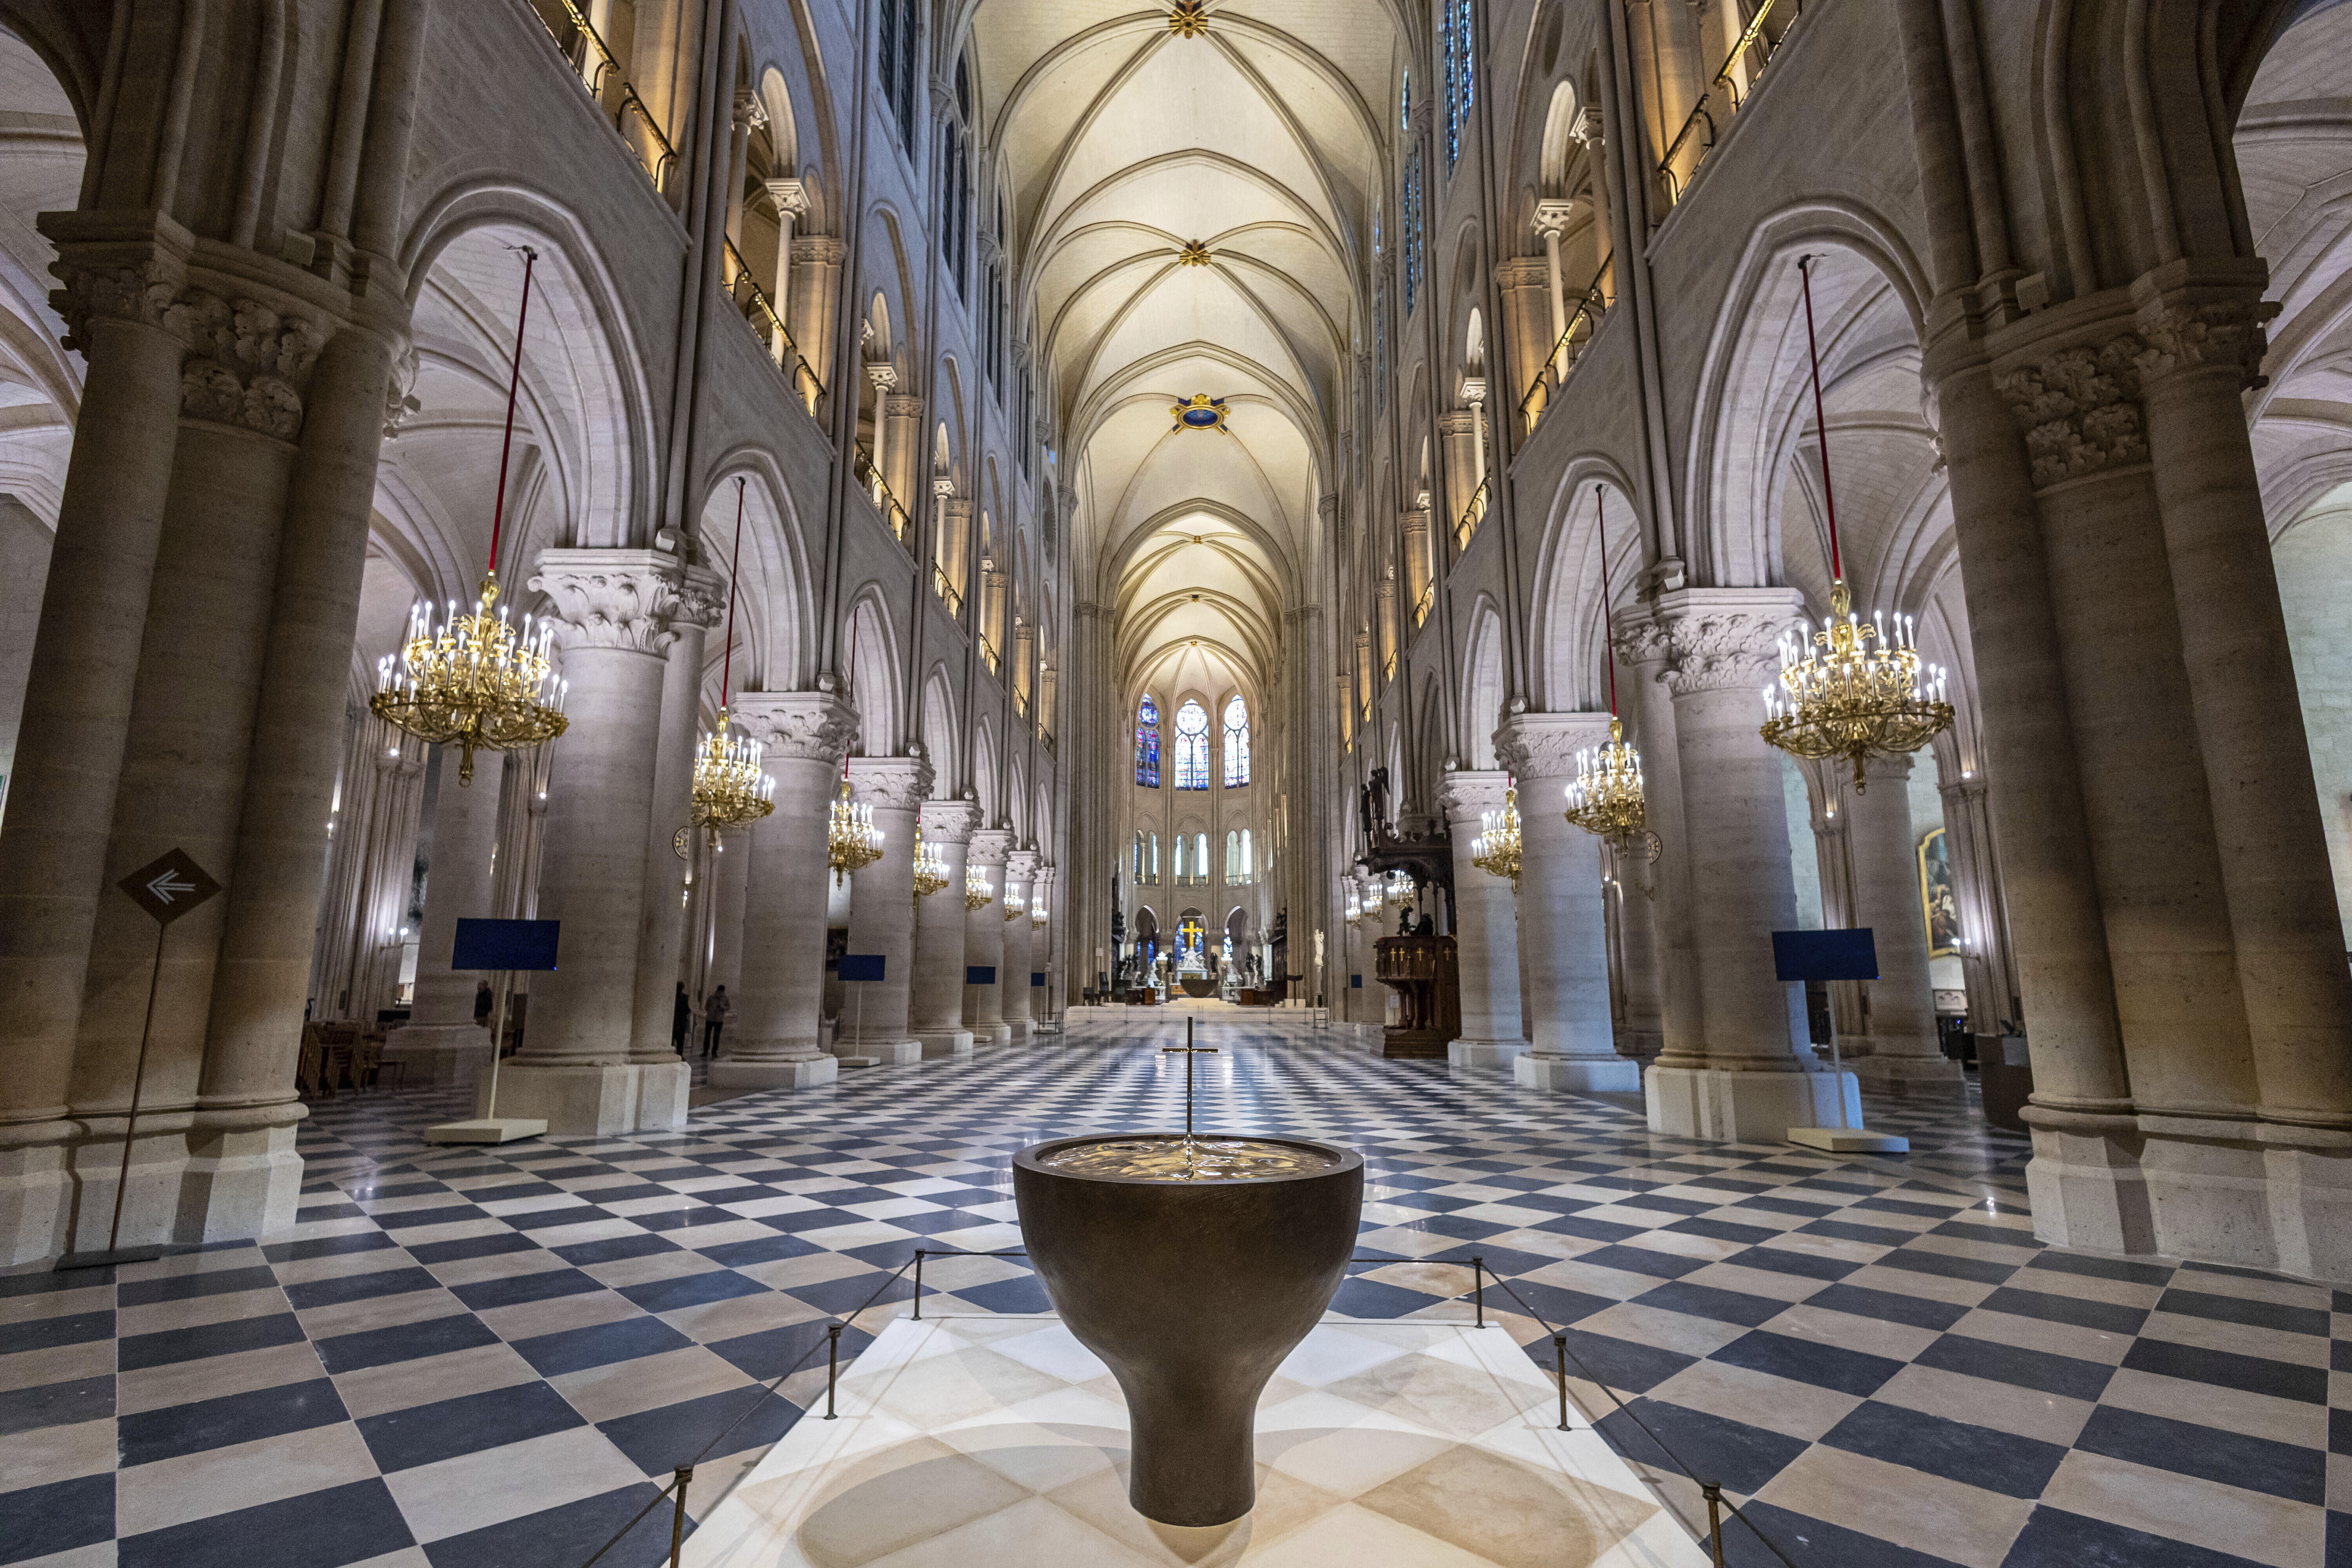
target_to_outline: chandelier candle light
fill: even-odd
[[[1614,672],[1613,621],[1609,604],[1601,486],[1595,485],[1596,521],[1603,541],[1603,574],[1604,656],[1608,675],[1611,719],[1610,740],[1601,745],[1579,749],[1577,779],[1566,787],[1568,822],[1616,845],[1626,846],[1645,831],[1646,805],[1641,760],[1636,747],[1624,740]]]
[[[1505,804],[1501,811],[1486,811],[1481,813],[1481,831],[1473,843],[1473,864],[1491,876],[1508,878],[1516,893],[1520,880],[1522,847],[1521,820],[1516,804],[1516,785],[1507,788]]]
[[[1027,910],[1027,900],[1024,896],[1013,893],[1008,889],[1003,898],[1004,911],[1002,919],[1008,922],[1016,919]]]
[[[738,512],[730,581],[726,648],[723,655],[721,699],[716,730],[704,734],[696,754],[692,787],[692,820],[704,826],[709,842],[715,847],[721,828],[763,818],[772,813],[773,780],[761,773],[763,748],[750,737],[730,733],[728,702],[731,690],[732,631],[744,511],[745,479],[738,476]]]
[[[930,896],[947,886],[950,877],[944,858],[938,847],[923,842],[919,824],[916,830],[913,879],[915,894],[918,899]]]
[[[520,356],[536,252],[520,247],[525,261],[488,561],[471,615],[459,616],[455,599],[437,626],[430,601],[415,604],[400,654],[382,658],[370,710],[393,726],[428,742],[460,746],[459,784],[470,784],[476,751],[522,751],[558,738],[567,726],[563,705],[567,683],[556,675],[551,624],[525,615],[520,632],[510,624],[509,606],[499,605],[496,574],[519,386]]]
[[[968,868],[965,889],[965,904],[968,911],[973,911],[987,906],[994,900],[994,891],[982,870],[976,866]]]
[[[851,788],[845,763],[838,796],[831,805],[828,825],[828,863],[833,870],[837,888],[847,875],[877,861],[883,852],[884,833],[872,823],[872,806],[851,799]]]
[[[1865,793],[1864,762],[1872,755],[1889,756],[1915,752],[1954,722],[1945,670],[1923,664],[1916,646],[1914,617],[1874,611],[1867,620],[1854,611],[1843,574],[1826,447],[1826,434],[1810,286],[1810,256],[1798,260],[1803,288],[1832,579],[1830,614],[1817,631],[1807,622],[1781,640],[1781,689],[1763,689],[1766,721],[1759,732],[1769,743],[1801,758],[1850,762],[1855,794]]]

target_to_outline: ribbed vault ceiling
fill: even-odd
[[[971,61],[984,113],[982,136],[1000,159],[1009,236],[1030,295],[1024,303],[1068,433],[1068,466],[1097,580],[1086,589],[1117,605],[1121,681],[1129,691],[1242,688],[1256,700],[1273,679],[1282,607],[1296,597],[1334,431],[1345,357],[1358,348],[1359,293],[1398,56],[1396,21],[1379,0],[1232,0],[1211,7],[1205,37],[1176,37],[1166,10],[1101,0],[980,0],[971,9]],[[1177,429],[1170,407],[1201,394],[1226,400],[1225,431]],[[1197,241],[1207,260],[1186,265],[1183,252]]]

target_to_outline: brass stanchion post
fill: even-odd
[[[1707,1503],[1712,1560],[1717,1568],[1726,1568],[1720,1516],[1721,1489],[1717,1482],[1702,1483],[1702,1494]]]
[[[828,1363],[827,1410],[824,1419],[832,1420],[837,1418],[835,1405],[837,1373],[838,1344],[842,1325],[837,1322],[828,1325]]]
[[[687,1511],[687,1492],[693,1472],[692,1465],[676,1468],[672,1543],[669,1558],[671,1568],[679,1568]]]

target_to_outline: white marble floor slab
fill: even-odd
[[[1127,1412],[1114,1379],[1054,1317],[985,1316],[893,1321],[841,1377],[837,1421],[804,1416],[702,1521],[685,1547],[688,1568],[1222,1568],[1243,1563],[1285,1568],[1705,1568],[1706,1555],[1573,1406],[1570,1431],[1558,1431],[1556,1388],[1500,1328],[1421,1321],[1326,1321],[1312,1331],[1269,1383],[1257,1415],[1258,1507],[1244,1520],[1206,1531],[1157,1525],[1127,1504]]]

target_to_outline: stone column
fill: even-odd
[[[1511,777],[1506,772],[1458,771],[1446,773],[1439,785],[1439,803],[1449,815],[1455,874],[1454,910],[1461,1003],[1461,1035],[1446,1047],[1450,1066],[1495,1067],[1509,1064],[1528,1047],[1523,1033],[1519,994],[1520,936],[1513,882],[1477,868],[1472,861],[1484,812],[1501,812]]]
[[[1610,999],[1604,899],[1598,840],[1565,820],[1566,786],[1576,777],[1576,753],[1608,739],[1608,715],[1596,713],[1523,713],[1507,716],[1496,737],[1498,756],[1519,780],[1524,861],[1519,902],[1521,956],[1527,973],[1533,1050],[1514,1063],[1515,1079],[1524,1087],[1585,1091],[1638,1092],[1643,1079],[1640,1066],[1617,1052]]]
[[[895,1065],[921,1059],[923,1047],[910,1035],[909,1019],[914,940],[912,871],[916,814],[932,785],[932,765],[923,758],[852,758],[847,764],[855,798],[871,806],[874,824],[882,835],[882,857],[853,873],[848,953],[883,958],[885,977],[879,982],[845,986],[837,1056],[863,1057]]]
[[[444,746],[433,819],[433,836],[416,979],[409,1024],[390,1033],[383,1059],[407,1063],[406,1084],[469,1083],[490,1058],[488,1026],[474,1018],[478,973],[450,968],[457,920],[495,916],[492,888],[505,757],[495,753],[478,755],[476,778],[468,786],[458,784],[457,749]]]
[[[1847,816],[1857,924],[1873,930],[1880,977],[1867,988],[1869,1054],[1855,1065],[1859,1081],[1882,1093],[1964,1100],[1967,1083],[1960,1065],[1943,1057],[1937,1037],[1907,788],[1915,761],[1907,756],[1871,759],[1865,768],[1866,788],[1848,796]]]
[[[981,816],[977,806],[968,802],[951,800],[925,802],[919,813],[924,845],[936,848],[949,879],[945,887],[918,900],[910,1029],[925,1058],[969,1058],[973,1052],[973,1034],[962,1024],[967,922],[963,895],[971,837]]]
[[[1399,514],[1405,571],[1405,595],[1416,627],[1426,612],[1422,609],[1422,596],[1433,582],[1433,561],[1430,539],[1431,516],[1426,505],[1405,510]]]
[[[634,1061],[645,919],[646,849],[654,813],[667,654],[674,639],[683,563],[667,552],[622,549],[551,549],[540,553],[530,586],[546,594],[558,624],[569,721],[551,772],[539,917],[562,921],[558,970],[533,975],[523,1046],[499,1078],[497,1111],[504,1116],[544,1118],[554,1136],[606,1135],[680,1127],[684,1121],[688,1068],[683,1060]]]
[[[710,1069],[709,1083],[719,1088],[812,1088],[835,1082],[839,1063],[820,1047],[826,921],[826,826],[842,756],[856,732],[855,710],[834,694],[745,692],[733,699],[731,716],[764,747],[763,768],[776,781],[774,813],[753,825],[748,836],[750,868],[743,925],[743,963],[734,1017],[721,1036],[720,1058]]]
[[[887,363],[870,363],[864,365],[864,372],[875,393],[871,458],[872,470],[869,497],[878,508],[883,506],[891,459],[891,423],[887,408],[890,394],[898,383],[895,367]]]
[[[1570,317],[1561,253],[1561,240],[1575,214],[1576,205],[1572,200],[1547,199],[1537,204],[1533,226],[1545,242],[1551,323],[1549,343],[1553,350],[1566,332]]]
[[[779,224],[776,267],[771,300],[788,336],[793,333],[792,262],[795,245],[794,229],[798,217],[806,212],[809,205],[804,184],[797,177],[767,179],[764,185],[775,207]],[[771,342],[771,352],[780,363],[788,363],[788,344],[781,338]]]
[[[103,876],[106,884],[174,847],[184,848],[229,890],[172,925],[164,941],[122,1237],[126,1244],[215,1236],[210,1221],[180,1213],[182,1202],[210,1205],[186,1188],[192,1122],[179,1120],[198,1097],[224,931],[239,899],[236,863],[275,603],[281,531],[296,462],[301,404],[289,383],[271,376],[292,406],[257,401],[257,424],[244,421],[247,388],[224,362],[285,331],[309,343],[304,369],[324,329],[315,321],[286,325],[266,304],[189,292],[190,331],[202,347],[182,376],[181,426],[129,720],[140,743],[129,749],[112,792],[113,817]],[[92,921],[75,1048],[73,1106],[97,1137],[75,1152],[84,1173],[74,1250],[103,1247],[120,1156],[121,1117],[131,1100],[159,934],[145,912],[109,887]],[[299,1168],[291,1163],[292,1114],[279,1109],[282,1197],[278,1213],[289,1220]],[[322,736],[331,789],[335,733],[331,712]],[[323,856],[325,800],[315,816]],[[290,1101],[290,1069],[274,1098]],[[289,1021],[299,1048],[299,1013]]]
[[[1620,1055],[1646,1063],[1663,1049],[1664,1031],[1660,967],[1654,921],[1656,878],[1646,838],[1622,852],[1613,847],[1603,847],[1603,864],[1615,884],[1616,915],[1620,955],[1622,1011],[1617,1045]]]
[[[793,338],[819,386],[833,386],[833,335],[829,325],[840,305],[841,282],[846,247],[840,239],[822,235],[797,237],[791,246],[793,299],[783,309]],[[803,397],[814,397],[814,389],[803,387]],[[858,395],[855,386],[846,389],[849,396]]]
[[[1480,476],[1476,417],[1469,407],[1457,407],[1446,412],[1438,419],[1444,505],[1438,531],[1450,540],[1470,505]]]
[[[1801,988],[1776,980],[1769,932],[1795,928],[1795,903],[1780,756],[1761,740],[1759,691],[1777,673],[1778,639],[1800,607],[1790,589],[1680,589],[1664,592],[1624,629],[1629,640],[1660,645],[1634,660],[1660,663],[1672,700],[1680,823],[1664,853],[1685,858],[1687,937],[1696,981],[1699,1039],[1695,1044],[1674,1036],[1646,1079],[1651,1130],[1682,1137],[1777,1143],[1790,1126],[1828,1125],[1837,1120],[1843,1093],[1848,1126],[1861,1124],[1852,1074],[1834,1079],[1811,1058]],[[1660,784],[1644,760],[1653,801]]]
[[[669,644],[665,653],[658,721],[652,760],[652,795],[644,834],[639,935],[630,1061],[656,1067],[678,1061],[671,1042],[676,983],[683,976],[690,979],[692,967],[683,962],[689,939],[688,911],[679,897],[683,866],[676,848],[678,832],[691,826],[693,760],[701,726],[701,682],[707,633],[725,614],[725,582],[714,570],[679,563],[675,569],[675,595],[668,614]],[[685,1088],[681,1079],[677,1116],[683,1123]]]
[[[1003,889],[997,914],[1011,917],[1002,921],[1001,1014],[1008,1031],[1007,1044],[1018,1047],[1029,1044],[1033,1035],[1030,924],[1024,903],[1032,892],[1037,857],[1034,850],[1011,850],[1003,870]],[[1017,898],[1024,906],[1017,915],[1010,907]]]
[[[997,977],[987,984],[967,984],[963,995],[963,1020],[979,1044],[1004,1045],[1012,1036],[1003,1013],[1003,977],[1004,945],[1002,900],[1006,887],[1006,862],[1011,844],[1011,833],[1002,829],[977,829],[971,836],[967,865],[978,868],[995,896],[987,903],[967,912],[965,959],[967,969],[985,969]]]
[[[904,521],[910,522],[926,448],[922,437],[923,398],[913,395],[893,394],[881,399],[889,427],[889,460],[885,473],[886,482],[908,517]]]
[[[731,1000],[740,997],[744,926],[749,900],[752,855],[751,831],[740,827],[722,833],[714,857],[711,875],[714,879],[713,923],[708,974],[710,988],[725,985]],[[736,1024],[730,1018],[726,1028],[731,1032]]]
[[[67,1117],[73,1051],[93,924],[101,898],[119,897],[109,886],[107,850],[179,426],[180,372],[187,349],[165,322],[178,287],[181,258],[154,247],[74,246],[61,227],[90,222],[94,215],[49,214],[40,227],[60,245],[61,308],[88,367],[26,685],[5,828],[0,828],[0,1261],[38,1258],[65,1247],[59,1229],[72,1199],[64,1148],[84,1130]]]
[[[1531,413],[1539,413],[1542,404],[1528,395],[1544,369],[1547,354],[1559,334],[1558,327],[1547,333],[1546,292],[1558,299],[1556,269],[1548,276],[1545,260],[1520,256],[1500,263],[1496,269],[1496,290],[1505,316],[1500,343],[1490,353],[1494,365],[1505,367],[1501,402],[1508,416],[1520,418],[1522,435],[1527,427],[1522,405]]]

